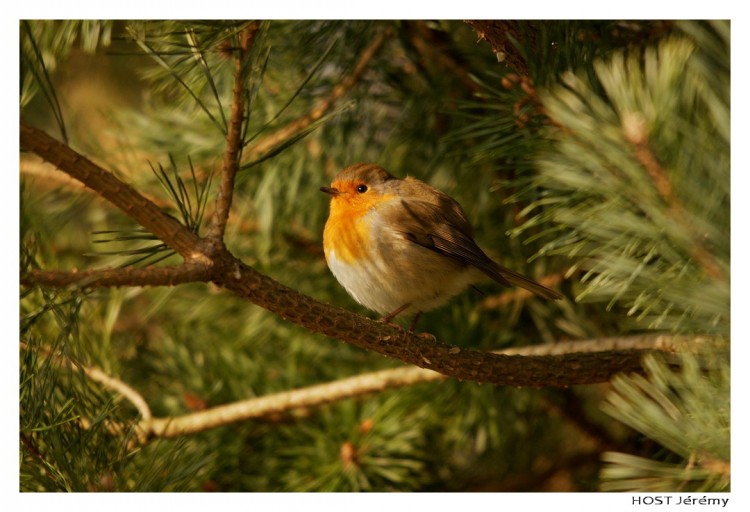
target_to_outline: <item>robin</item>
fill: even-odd
[[[399,179],[375,164],[362,163],[346,167],[334,179],[330,187],[321,187],[321,191],[330,195],[330,214],[325,226],[323,239],[326,262],[337,280],[358,303],[384,316],[382,320],[388,322],[401,313],[415,313],[412,331],[421,313],[436,308],[471,285],[488,276],[504,286],[520,286],[545,299],[562,299],[561,294],[498,264],[483,252],[473,239],[473,231],[461,206],[446,194],[419,180],[410,177]]]

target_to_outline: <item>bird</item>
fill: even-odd
[[[412,331],[422,313],[443,305],[452,297],[488,277],[504,286],[519,286],[545,299],[558,300],[564,298],[561,294],[493,261],[475,242],[472,227],[459,203],[443,192],[413,177],[399,178],[374,163],[360,163],[345,167],[334,178],[330,185],[319,189],[330,196],[329,215],[323,231],[323,245],[326,262],[333,275],[353,299],[366,308],[382,315],[381,321],[389,322],[399,314],[413,313]]]

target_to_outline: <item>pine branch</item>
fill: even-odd
[[[198,248],[200,239],[173,217],[165,213],[150,200],[109,172],[73,150],[68,146],[57,141],[43,131],[27,125],[22,121],[20,125],[20,140],[21,148],[34,153],[95,191],[163,241],[185,258],[195,258],[200,252]]]
[[[550,356],[501,355],[461,348],[408,332],[397,326],[382,323],[317,301],[277,282],[241,262],[222,246],[208,245],[186,227],[160,210],[153,203],[116,177],[43,132],[21,123],[21,146],[33,151],[99,193],[184,256],[200,261],[210,268],[211,280],[218,285],[296,324],[356,346],[460,379],[514,386],[566,386],[608,381],[615,373],[639,371],[643,350],[613,350],[602,353],[579,353]]]
[[[413,367],[403,367],[362,374],[326,383],[227,404],[178,417],[158,418],[142,422],[139,428],[146,436],[163,437],[173,437],[200,432],[213,428],[243,421],[277,415],[295,409],[312,407],[395,388],[400,388],[421,383],[445,380],[446,375],[425,369]],[[674,350],[678,345],[688,341],[687,337],[658,335],[588,340],[550,345],[532,346],[496,351],[495,354],[522,356],[547,356],[618,349],[637,350]],[[695,338],[690,343],[699,343],[701,339]]]
[[[645,375],[618,375],[611,383],[612,389],[601,408],[606,413],[658,443],[683,461],[676,463],[673,456],[666,460],[652,460],[623,453],[610,453],[604,456],[609,463],[602,471],[603,490],[636,490],[646,481],[651,490],[679,489],[700,492],[724,490],[728,488],[730,475],[730,377],[728,343],[724,343],[710,344],[700,351],[689,346],[675,353],[673,358],[679,370],[654,357],[644,357]]]
[[[441,70],[446,71],[454,75],[466,90],[475,93],[481,91],[478,83],[472,79],[470,74],[460,62],[449,52],[438,36],[439,32],[431,29],[425,21],[416,20],[403,22],[403,27],[409,42],[420,56],[419,64],[435,62],[440,66]]]
[[[260,26],[258,22],[254,22],[242,31],[239,36],[241,40],[240,46],[235,52],[235,64],[233,92],[230,118],[223,163],[223,170],[214,214],[208,232],[208,238],[215,240],[223,240],[232,200],[235,177],[239,167],[240,153],[243,143],[242,139],[245,105],[245,61],[253,46],[254,40]]]
[[[622,125],[625,138],[633,147],[636,157],[651,179],[654,187],[659,195],[669,208],[669,212],[674,221],[685,227],[688,233],[693,230],[687,217],[685,209],[678,197],[674,194],[672,185],[668,175],[659,162],[649,144],[649,137],[647,121],[643,115],[630,113],[623,116]],[[692,242],[692,254],[707,275],[714,279],[724,281],[726,277],[711,254],[695,236]]]
[[[54,165],[42,160],[23,154],[19,162],[21,175],[37,180],[36,185],[45,188],[53,188],[60,189],[62,186],[76,192],[82,191],[95,194],[94,190],[85,186],[82,182],[61,171]],[[161,208],[169,208],[174,206],[174,203],[159,197],[148,198],[156,205]]]
[[[210,275],[207,265],[195,262],[187,262],[178,266],[137,268],[131,267],[121,268],[95,269],[80,271],[74,269],[70,271],[51,271],[31,270],[21,275],[20,283],[25,286],[40,285],[48,287],[65,287],[73,285],[82,288],[90,288],[133,286],[171,286],[193,282],[208,282]]]
[[[536,43],[536,30],[531,26],[526,26],[524,31],[524,22],[507,20],[469,20],[465,22],[476,31],[480,41],[485,40],[491,45],[493,53],[497,56],[499,62],[503,62],[523,76],[529,75],[529,70],[525,55],[519,49],[514,42],[521,41],[533,48]]]
[[[293,232],[315,232],[325,211],[306,186],[310,171],[283,151],[311,132],[317,136],[308,149],[319,169],[353,151],[405,156],[435,182],[469,198],[485,181],[452,180],[466,157],[424,135],[424,127],[460,141],[474,137],[475,160],[503,165],[499,175],[489,166],[471,169],[478,180],[503,179],[501,192],[531,203],[519,216],[531,234],[523,241],[577,262],[568,275],[585,271],[582,296],[612,300],[598,315],[578,300],[552,312],[525,302],[524,293],[512,290],[485,298],[477,312],[511,317],[497,333],[481,329],[485,319],[441,327],[445,337],[472,347],[527,343],[556,339],[554,332],[600,332],[633,320],[639,327],[678,332],[728,332],[728,282],[728,246],[729,220],[720,209],[729,199],[729,182],[722,183],[728,150],[729,23],[692,30],[701,57],[685,62],[665,51],[663,61],[677,71],[671,80],[642,80],[656,67],[646,57],[641,65],[612,70],[613,87],[604,92],[595,74],[597,57],[611,53],[611,33],[596,28],[620,29],[617,22],[504,22],[505,63],[486,63],[489,44],[464,44],[468,26],[445,27],[457,39],[443,47],[443,33],[417,21],[398,24],[406,56],[396,51],[391,60],[351,51],[375,43],[375,28],[364,24],[279,23],[269,36],[262,21],[246,63],[243,97],[236,97],[240,35],[252,22],[130,23],[168,68],[155,72],[154,109],[126,128],[149,140],[151,149],[192,156],[202,167],[218,160],[222,173],[213,198],[195,188],[203,214],[208,198],[215,204],[214,216],[207,224],[194,214],[173,161],[176,182],[166,183],[170,204],[162,204],[145,189],[126,191],[119,206],[128,215],[152,216],[156,236],[141,222],[100,242],[132,242],[142,235],[170,253],[176,244],[187,263],[161,268],[44,270],[47,251],[39,245],[59,227],[80,221],[81,204],[70,205],[54,192],[34,198],[24,186],[21,282],[22,340],[28,342],[21,359],[21,490],[388,490],[466,488],[470,490],[591,489],[601,450],[612,448],[669,461],[646,467],[647,458],[612,459],[612,477],[642,491],[658,480],[665,491],[685,490],[685,480],[714,491],[716,479],[729,483],[727,391],[702,385],[718,369],[728,374],[728,360],[712,362],[709,347],[701,347],[696,372],[681,380],[698,389],[674,431],[661,437],[693,439],[680,454],[663,456],[667,442],[647,428],[640,432],[654,441],[618,440],[618,426],[588,415],[603,389],[617,386],[618,375],[602,387],[539,391],[537,387],[606,380],[608,371],[649,371],[642,354],[658,352],[667,374],[687,373],[675,346],[703,341],[669,336],[603,339],[529,346],[494,354],[452,346],[319,303],[245,266],[223,246],[231,213],[240,206],[259,215],[235,247],[276,269],[281,281],[323,297],[319,240],[317,254],[284,241],[285,232],[271,229],[290,220]],[[218,284],[279,316],[251,307],[247,317],[206,327],[205,318],[248,304],[225,294],[186,306],[160,295],[144,297],[147,311],[121,293],[86,295],[90,288],[117,286],[170,286],[194,280]],[[170,379],[166,396],[157,397],[133,380],[131,390],[109,366],[124,340],[122,331],[142,314],[164,316],[166,337],[132,360],[134,373]],[[311,344],[274,332],[293,327],[279,318],[422,367],[391,363],[394,369],[360,375],[364,353],[321,338]],[[292,113],[316,75],[360,63],[371,58],[348,92],[326,90]],[[648,419],[659,398],[677,396],[666,412],[682,405],[681,388],[668,380],[660,395],[630,396],[631,420]],[[487,71],[491,76],[466,117],[453,107],[434,111],[446,97],[462,102],[464,92]],[[313,131],[338,116],[365,82],[373,86],[361,116],[342,116],[336,130]],[[590,129],[569,123],[548,101],[560,87],[581,99],[565,111]],[[105,187],[120,193],[117,173],[114,179],[84,176],[88,189],[107,197]],[[41,30],[40,52],[58,56],[58,30]],[[250,173],[241,199],[234,174],[264,161],[263,174]],[[508,389],[444,382],[450,377],[514,385]],[[347,348],[336,372],[308,363],[337,357],[337,348]],[[567,87],[570,70],[590,79],[592,88]],[[642,136],[626,116],[640,111],[649,121]],[[57,256],[69,261],[70,247],[83,244],[80,228]],[[433,381],[428,398],[400,387]],[[495,72],[517,56],[523,69],[518,73]],[[50,192],[62,182],[36,179],[32,188]],[[230,136],[230,121],[239,102],[240,135]],[[479,194],[474,213],[492,210],[486,194]],[[613,196],[626,198],[607,213],[600,204]],[[249,465],[231,458],[244,450],[256,453]],[[202,339],[206,328],[224,341],[215,346]],[[306,217],[288,206],[302,201],[312,208]],[[153,328],[138,324],[136,337],[153,338]],[[674,198],[683,206],[684,222],[675,221]],[[559,436],[579,442],[572,453]],[[249,119],[263,127],[248,137]],[[256,398],[257,385],[274,393]],[[254,99],[263,83],[270,95]],[[643,385],[640,373],[623,377]],[[331,85],[344,84],[351,67]],[[152,203],[144,214],[139,195]],[[427,73],[415,78],[414,64]],[[188,408],[174,410],[182,397]],[[565,277],[549,272],[551,282]]]
[[[38,461],[39,467],[44,473],[46,477],[58,483],[60,483],[56,474],[48,469],[54,465],[50,463],[34,441],[33,437],[21,432],[19,437],[26,450],[32,457]]]
[[[379,33],[362,53],[352,72],[337,85],[333,89],[330,95],[316,103],[308,113],[266,136],[250,147],[245,153],[246,158],[242,158],[246,162],[259,159],[284,142],[293,138],[298,135],[315,122],[319,120],[350,90],[356,85],[382,46],[390,32],[387,30]]]
[[[81,370],[92,380],[121,395],[134,405],[142,416],[136,430],[140,433],[139,443],[155,437],[174,437],[201,432],[214,428],[252,419],[264,418],[302,408],[308,408],[391,389],[447,379],[446,375],[429,370],[413,367],[403,367],[367,373],[327,383],[226,404],[178,417],[153,418],[149,406],[140,394],[124,382],[108,375],[100,369],[92,366],[83,366],[71,361],[73,368]],[[694,338],[664,335],[645,335],[625,337],[585,340],[551,345],[540,345],[508,349],[492,352],[500,355],[527,356],[555,356],[578,353],[597,353],[614,350],[629,350],[644,351],[655,350],[670,351],[687,342],[695,344],[705,341],[702,337]],[[48,357],[63,358],[63,354],[51,354],[47,352]],[[21,343],[21,350],[27,350],[26,343]],[[110,429],[114,432],[124,430],[116,427]]]
[[[146,401],[138,392],[126,383],[121,380],[111,376],[105,372],[98,368],[90,366],[84,366],[66,357],[61,353],[52,353],[44,347],[38,347],[39,350],[44,352],[47,357],[51,357],[58,360],[63,360],[70,365],[72,369],[81,371],[89,378],[93,381],[101,384],[106,388],[115,392],[130,402],[138,411],[144,420],[149,420],[153,417],[151,411]],[[28,347],[26,343],[20,342],[20,350],[26,350]],[[120,431],[121,429],[116,428],[112,431]]]
[[[61,185],[75,189],[82,190],[86,190],[85,186],[68,175],[57,170],[53,165],[40,161],[33,161],[30,159],[22,158],[20,161],[20,174],[38,179],[42,183],[54,186],[51,181],[57,182]]]

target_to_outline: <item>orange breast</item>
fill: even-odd
[[[337,261],[352,263],[366,256],[371,244],[370,237],[371,222],[367,215],[370,208],[362,208],[352,204],[344,198],[336,197],[331,202],[331,211],[325,227],[323,240],[325,253],[327,260],[331,251],[335,252]]]

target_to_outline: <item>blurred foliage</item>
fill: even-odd
[[[509,302],[504,308],[481,308],[482,296],[469,291],[438,311],[426,314],[419,325],[444,340],[471,347],[493,349],[654,329],[728,335],[729,243],[729,23],[601,22],[519,22],[507,40],[521,57],[526,72],[503,65],[469,25],[454,21],[276,21],[262,23],[243,69],[247,105],[243,157],[227,233],[227,247],[245,262],[305,294],[364,313],[328,273],[320,244],[328,203],[319,191],[343,165],[373,160],[397,175],[422,178],[452,195],[464,206],[482,246],[505,265],[534,277],[568,273],[560,288],[570,299],[554,304],[535,299]],[[638,414],[664,382],[680,386],[671,403],[681,411],[703,404],[702,417],[691,424],[697,433],[726,419],[728,358],[715,361],[707,378],[686,358],[676,368],[651,362],[647,378],[617,380],[604,414],[599,409],[606,386],[567,390],[498,388],[454,381],[425,384],[208,431],[185,438],[155,441],[136,451],[128,444],[137,413],[130,404],[85,377],[71,362],[96,366],[131,385],[145,397],[155,416],[179,415],[225,403],[390,367],[393,361],[308,332],[209,285],[57,292],[36,287],[21,289],[21,490],[245,491],[597,490],[602,452],[608,453],[603,477],[610,489],[639,488],[637,476],[659,476],[660,490],[682,490],[671,469],[687,467],[700,442],[664,420],[656,411]],[[212,209],[231,102],[234,45],[247,22],[211,21],[21,22],[22,117],[39,120],[86,146],[86,154],[118,174],[200,233]],[[21,259],[23,268],[68,269],[133,264],[133,255],[160,257],[131,220],[78,187],[60,187],[56,176],[25,157],[21,194]],[[383,32],[387,40],[356,84],[322,119],[294,137],[279,141],[269,155],[252,155],[254,145],[310,111],[350,74],[363,51]],[[632,112],[645,122],[650,146],[685,217],[676,223],[674,209],[659,195],[622,128]],[[86,87],[102,61],[110,64],[100,79],[108,84],[75,103],[62,94]],[[712,458],[727,458],[728,428],[713,432]],[[695,256],[700,247],[719,271],[712,274]],[[91,67],[75,68],[84,51],[96,51]],[[490,298],[504,291],[484,283],[478,288]],[[685,438],[678,450],[670,443],[676,434]],[[709,388],[721,399],[703,403]],[[112,424],[126,425],[119,434],[109,431]]]
[[[709,68],[725,73],[720,90],[706,91],[706,65],[698,65],[710,56],[707,51],[695,53],[695,42],[682,38],[668,38],[645,51],[616,52],[610,61],[596,63],[594,67],[603,96],[589,82],[571,73],[563,77],[564,86],[553,89],[541,99],[545,109],[558,125],[550,130],[554,145],[537,159],[538,173],[531,183],[545,189],[545,197],[527,207],[526,212],[536,212],[524,227],[553,222],[556,236],[543,248],[545,253],[564,254],[579,261],[575,266],[586,271],[582,280],[586,285],[578,300],[609,300],[610,307],[618,303],[628,308],[628,315],[638,327],[729,335],[729,160],[728,49],[728,34],[706,28],[699,32],[699,43],[707,39],[706,46],[725,44],[728,51],[711,56],[720,59]],[[555,207],[534,209],[543,204]]]
[[[604,406],[606,412],[659,443],[688,464],[648,459],[620,453],[607,453],[603,459],[608,463],[602,470],[603,490],[666,492],[670,491],[713,492],[729,490],[730,432],[730,380],[728,359],[729,355],[722,346],[697,354],[686,350],[679,354],[680,371],[675,371],[663,362],[651,357],[646,358],[647,377],[618,376],[613,382],[613,391]]]

